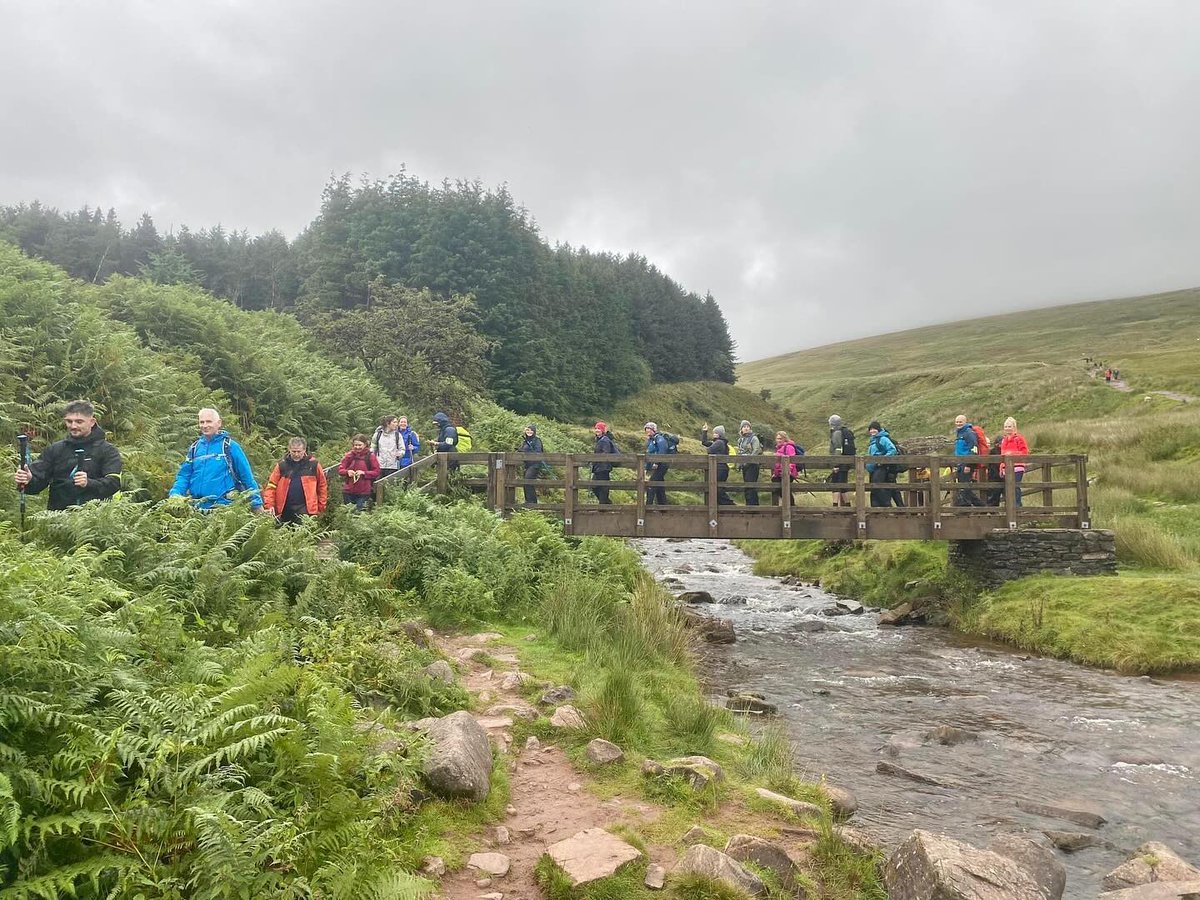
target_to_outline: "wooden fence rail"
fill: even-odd
[[[479,452],[429,455],[376,483],[380,491],[398,485],[427,492],[448,493],[454,487],[485,495],[488,506],[504,514],[527,507],[560,516],[567,534],[636,537],[881,539],[976,539],[995,529],[1051,525],[1084,529],[1090,528],[1085,455],[972,456],[912,455],[885,457],[789,456],[802,469],[794,479],[776,456],[656,455],[536,454]],[[867,468],[873,464],[897,467],[896,482],[873,482]],[[670,467],[662,483],[648,479],[647,460]],[[591,467],[596,463],[613,466],[611,480],[593,478]],[[667,506],[650,503],[650,488],[662,486],[668,495]],[[743,482],[746,465],[759,466],[759,482]],[[611,503],[600,504],[594,489],[609,489]],[[845,483],[828,480],[835,467],[845,472]],[[728,481],[719,480],[721,465],[729,466]],[[904,506],[880,505],[898,496]],[[965,467],[969,483],[957,481]],[[531,502],[525,502],[525,488],[532,488]],[[972,497],[981,505],[967,505]]]

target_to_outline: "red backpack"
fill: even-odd
[[[983,428],[977,425],[972,425],[971,427],[975,434],[977,439],[977,446],[976,451],[978,455],[988,455],[990,452],[990,445]]]

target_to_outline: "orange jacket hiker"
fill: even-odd
[[[287,503],[289,492],[294,478],[299,477],[303,491],[307,514],[318,515],[326,510],[328,495],[328,486],[325,472],[313,455],[297,461],[286,457],[275,465],[263,491],[264,507],[277,516],[282,516]]]

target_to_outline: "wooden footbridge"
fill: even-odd
[[[1081,529],[1090,528],[1086,455],[1005,456],[1005,473],[1001,480],[956,484],[953,471],[965,458],[939,455],[887,457],[888,463],[901,467],[897,483],[871,483],[865,465],[880,459],[809,456],[788,458],[804,464],[806,471],[793,480],[784,466],[781,482],[771,482],[776,455],[726,457],[677,454],[653,457],[671,467],[662,485],[668,496],[667,506],[650,504],[650,489],[661,485],[648,479],[645,455],[478,453],[431,454],[377,483],[381,489],[399,485],[444,494],[458,490],[484,495],[488,506],[505,515],[519,509],[536,509],[560,518],[566,534],[692,538],[948,540],[981,538],[993,530],[1045,526]],[[871,493],[895,490],[905,502],[903,508],[872,506]],[[998,457],[969,457],[976,479],[987,479],[987,465],[1000,462]],[[959,493],[964,488],[999,505],[958,505]],[[613,465],[612,481],[593,480],[590,466],[595,462]],[[740,465],[759,464],[762,481],[743,484]],[[527,464],[547,463],[550,477],[524,478]],[[825,477],[837,464],[846,467],[847,483],[829,483]],[[611,504],[599,504],[592,491],[597,487],[611,490]],[[730,465],[729,481],[718,483],[718,463]],[[524,487],[535,487],[537,502],[524,503]],[[750,490],[756,489],[761,505],[746,505]],[[1025,465],[1023,480],[1018,483],[1013,464]],[[833,505],[841,493],[845,505]],[[1018,506],[1018,487],[1024,503]]]

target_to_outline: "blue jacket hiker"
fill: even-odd
[[[978,452],[978,439],[973,426],[962,414],[955,418],[955,455],[962,457],[974,455]],[[962,487],[956,493],[956,506],[983,506],[975,491]],[[960,464],[955,467],[955,481],[963,485],[968,484],[973,480],[974,468],[970,465]]]
[[[405,454],[401,461],[401,468],[411,465],[420,453],[421,443],[418,433],[408,423],[407,416],[400,416],[398,426],[405,443]]]
[[[872,421],[868,427],[870,438],[868,457],[893,456],[901,455],[899,449],[878,421]],[[868,462],[866,466],[871,484],[893,484],[897,481],[898,466],[885,463]],[[893,504],[897,507],[905,506],[900,490],[894,488],[883,490],[872,487],[870,495],[870,504],[874,507],[887,507]]]
[[[262,510],[263,502],[249,462],[243,450],[221,426],[220,416],[214,409],[201,409],[198,415],[200,436],[188,451],[168,496],[188,498],[198,509],[208,509],[231,504],[239,492],[248,493],[253,510]]]
[[[879,427],[878,422],[872,422],[868,429],[871,436],[868,451],[868,456],[894,456],[900,453],[886,430]],[[876,462],[867,462],[866,469],[868,473],[875,473],[877,466]]]
[[[648,421],[644,427],[647,439],[646,452],[648,458],[645,467],[651,483],[646,489],[646,502],[650,505],[666,505],[667,501],[665,488],[661,486],[669,469],[666,454],[670,454],[670,445],[666,437],[658,431],[656,423]],[[649,456],[659,455],[663,461],[650,461]]]

